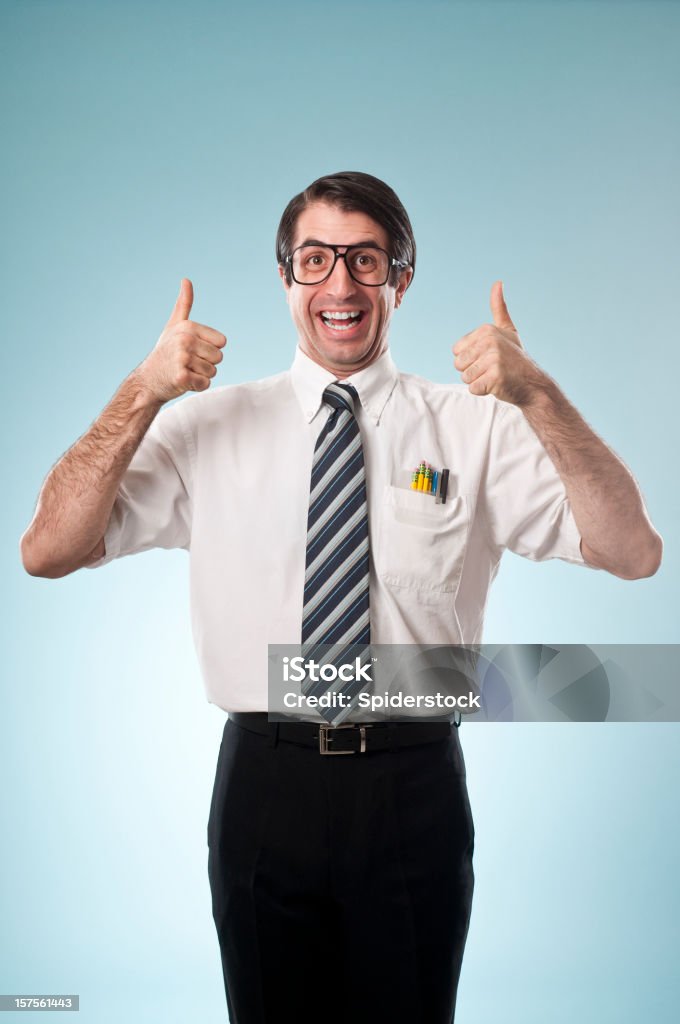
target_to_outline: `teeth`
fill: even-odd
[[[320,314],[326,319],[343,320],[359,316],[361,311],[334,312],[324,311]]]
[[[330,321],[325,321],[327,327],[334,331],[339,332],[346,331],[352,329],[356,322],[356,321],[349,323],[335,323],[329,320]]]

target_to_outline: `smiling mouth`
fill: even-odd
[[[351,332],[362,323],[365,317],[365,311],[361,310],[349,310],[347,311],[323,311],[317,315],[326,329],[335,333],[344,333]]]

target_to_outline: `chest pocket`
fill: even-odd
[[[434,497],[386,484],[381,508],[379,545],[380,561],[377,571],[380,578],[391,587],[412,590],[419,600],[430,603],[454,596],[458,588],[463,565],[470,524],[470,497],[466,495],[448,495],[445,504],[436,504]]]

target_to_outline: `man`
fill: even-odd
[[[190,397],[160,412],[162,405],[188,391],[205,392],[223,358],[225,335],[189,319],[194,290],[184,278],[175,308],[153,351],[129,376],[96,422],[50,471],[21,546],[24,565],[34,575],[56,577],[155,546],[190,549],[193,627],[209,700],[229,712],[218,763],[208,827],[210,880],[231,1024],[280,1020],[450,1024],[472,901],[474,832],[457,729],[447,722],[354,725],[339,730],[310,722],[268,723],[267,670],[269,644],[479,643],[488,589],[506,548],[533,559],[560,558],[632,579],[655,573],[662,549],[633,477],[523,349],[497,281],[490,292],[493,321],[464,336],[452,348],[464,385],[444,386],[398,372],[387,349],[390,322],[414,276],[415,244],[409,218],[394,191],[371,175],[344,172],[319,179],[288,203],[277,236],[277,263],[300,342],[290,372]],[[411,488],[411,474],[422,461],[450,472],[446,501]]]

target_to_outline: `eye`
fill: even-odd
[[[316,268],[323,266],[326,261],[327,263],[327,257],[323,254],[318,252],[307,255],[305,259],[305,266]]]
[[[376,260],[375,255],[366,251],[360,251],[362,252],[355,253],[353,259],[353,266],[364,271],[373,269],[376,265]]]

